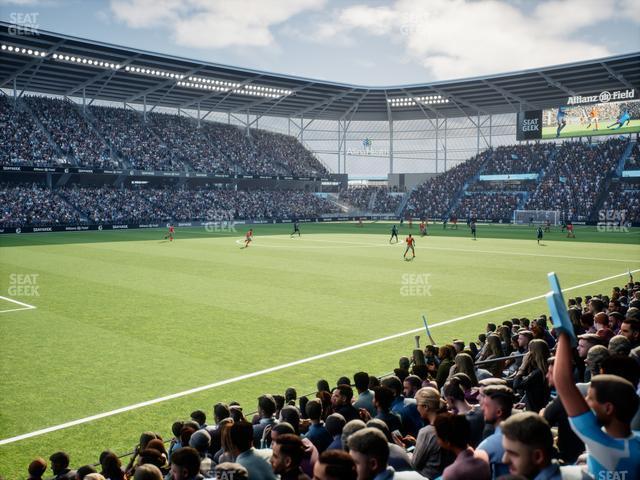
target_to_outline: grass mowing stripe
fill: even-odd
[[[406,331],[317,355],[235,377],[176,393],[109,411],[16,436],[0,440],[0,446],[74,426],[163,402],[233,383],[314,361],[390,340],[423,331],[421,327]],[[477,316],[486,314],[543,298],[545,294],[537,296],[465,315],[433,324],[430,328],[435,328]],[[610,276],[563,289],[563,291],[570,291],[606,281],[639,271],[640,268],[632,271]]]

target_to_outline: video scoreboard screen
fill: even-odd
[[[579,95],[568,98],[567,103],[557,108],[520,112],[517,118],[517,140],[527,140],[565,138],[585,136],[623,134],[640,132],[640,102],[637,98],[637,93],[635,89],[604,91],[598,94],[590,95]]]

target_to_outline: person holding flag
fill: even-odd
[[[406,241],[406,248],[404,254],[405,261],[407,258],[406,256],[409,251],[411,251],[412,255],[411,259],[415,258],[415,248],[414,250],[415,244],[415,239],[411,236],[413,235],[409,234],[405,241]]]

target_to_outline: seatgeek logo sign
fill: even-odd
[[[636,93],[635,89],[628,89],[624,90],[620,90],[610,91],[606,90],[597,95],[588,95],[584,96],[580,95],[569,97],[567,101],[567,105],[576,105],[594,103],[604,103],[621,101],[626,100],[632,100],[636,98]]]

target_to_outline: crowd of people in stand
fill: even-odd
[[[398,193],[397,187],[389,187],[385,185],[353,185],[341,190],[339,197],[342,202],[346,203],[356,209],[369,211],[373,213],[395,213],[402,200],[403,196]],[[376,195],[372,206],[371,204],[371,198]]]
[[[505,146],[498,147],[493,150],[486,163],[483,173],[488,174],[513,174],[536,173],[540,172],[549,161],[550,155],[555,151],[555,145],[548,143],[540,143],[531,145],[525,144]]]
[[[496,221],[509,221],[513,216],[513,211],[516,210],[523,194],[504,192],[477,192],[467,194],[462,197],[460,202],[453,210],[452,215],[461,218],[475,218],[479,220]]]
[[[606,178],[614,172],[627,145],[627,140],[612,139],[596,144],[591,144],[580,142],[565,142],[559,145],[555,160],[545,168],[544,175],[535,192],[530,196],[524,209],[531,210],[557,210],[563,212],[563,218],[575,220],[587,220],[593,215],[596,203],[603,191]]]
[[[252,128],[248,130],[235,126],[202,120],[199,124],[194,118],[165,113],[143,112],[130,108],[74,105],[70,100],[38,96],[26,96],[17,100],[17,104],[3,95],[0,105],[0,165],[31,166],[52,166],[67,165],[102,169],[131,168],[138,170],[183,171],[189,170],[222,174],[250,174],[318,177],[329,173],[319,160],[294,137]]]
[[[630,278],[626,286],[613,288],[609,294],[569,298],[566,307],[573,331],[557,333],[546,315],[505,319],[501,324],[489,323],[475,340],[454,339],[439,346],[429,345],[401,358],[392,374],[379,378],[363,370],[340,378],[331,386],[327,380],[318,380],[315,394],[300,396],[292,386],[280,394],[263,394],[257,398],[255,413],[248,413],[255,405],[242,405],[235,401],[215,403],[210,414],[198,409],[167,427],[166,432],[142,432],[133,454],[120,457],[110,450],[103,451],[96,464],[73,467],[69,454],[59,450],[48,458],[54,479],[101,480],[196,480],[214,478],[273,480],[386,480],[399,479],[487,480],[636,479],[640,477],[640,283]],[[30,480],[42,479],[49,465],[46,459],[36,458],[29,466]]]
[[[159,188],[118,188],[111,186],[93,187],[76,185],[51,189],[35,184],[18,184],[0,183],[1,206],[0,227],[11,227],[76,224],[171,222],[178,221],[231,221],[237,219],[263,220],[309,218],[318,217],[324,214],[339,212],[337,206],[325,199],[312,193],[297,191],[275,191],[253,190],[249,191],[223,190],[206,188],[189,190],[171,187]]]
[[[34,166],[41,167],[63,165],[68,161],[55,151],[49,143],[47,137],[38,127],[33,118],[16,108],[14,100],[10,100],[4,95],[0,95],[0,165],[27,166]]]
[[[621,227],[630,222],[635,223],[640,222],[640,185],[631,183],[617,182],[611,184],[608,190],[607,196],[598,215],[597,221],[608,223],[615,223],[619,221]]]

